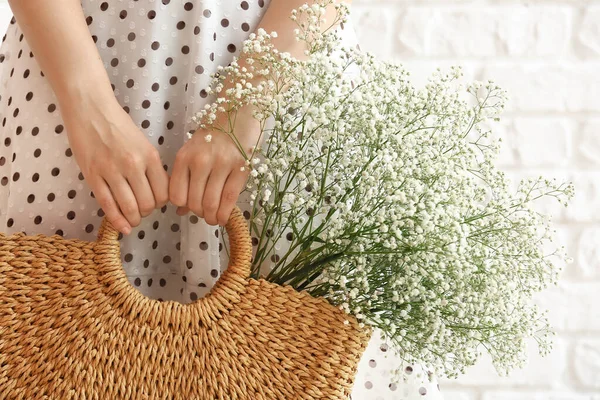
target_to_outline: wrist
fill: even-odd
[[[104,68],[102,71],[94,72],[89,70],[84,73],[78,74],[63,80],[53,88],[61,108],[65,112],[80,112],[86,109],[86,106],[93,104],[99,104],[110,105],[117,102],[109,79]]]

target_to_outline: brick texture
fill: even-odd
[[[505,113],[495,132],[505,140],[498,164],[514,179],[542,174],[562,180],[573,180],[578,195],[567,209],[551,201],[539,206],[553,214],[559,240],[575,260],[564,272],[559,286],[537,296],[540,305],[550,310],[550,318],[558,333],[552,354],[542,359],[531,346],[529,365],[506,378],[499,378],[486,359],[458,379],[440,383],[447,400],[600,400],[600,309],[596,306],[600,300],[600,208],[600,0],[353,0],[352,15],[362,48],[382,58],[402,63],[410,71],[415,83],[420,86],[435,68],[462,64],[466,79],[492,79],[509,91],[510,99]],[[6,0],[0,0],[0,32],[4,32],[11,16]]]
[[[507,378],[498,377],[487,358],[456,380],[442,381],[441,386],[447,400],[600,400],[600,312],[596,306],[600,300],[600,211],[600,95],[600,1],[571,0],[354,0],[353,7],[361,47],[383,58],[401,63],[410,71],[415,83],[421,85],[436,66],[463,65],[466,79],[493,79],[508,92],[510,100],[501,121],[495,128],[495,135],[503,137],[503,147],[498,161],[500,166],[515,183],[522,178],[541,174],[561,180],[572,180],[576,186],[576,197],[567,209],[551,199],[539,204],[536,209],[553,215],[559,245],[564,245],[575,261],[565,269],[558,287],[547,290],[535,297],[539,305],[550,310],[551,321],[557,333],[554,351],[543,359],[531,345],[529,363],[523,370],[516,370]]]

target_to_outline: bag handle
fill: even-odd
[[[228,267],[221,276],[207,295],[187,304],[171,301],[164,301],[148,298],[130,284],[121,263],[120,248],[118,237],[120,232],[104,217],[98,231],[97,239],[94,248],[96,262],[102,273],[99,278],[109,296],[122,313],[135,314],[135,320],[140,323],[148,323],[154,327],[158,325],[167,325],[172,329],[176,325],[185,325],[189,329],[194,320],[201,323],[209,319],[217,320],[221,312],[229,310],[235,302],[239,301],[239,296],[244,289],[250,274],[252,258],[252,246],[248,224],[240,208],[236,205],[232,211],[225,227],[229,239],[230,251]]]

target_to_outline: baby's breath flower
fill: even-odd
[[[535,211],[533,201],[550,195],[566,206],[574,194],[573,186],[540,177],[522,180],[514,192],[504,173],[495,166],[502,140],[490,135],[509,97],[492,81],[461,84],[462,68],[455,65],[445,72],[437,68],[422,88],[415,88],[402,64],[377,60],[373,55],[342,44],[338,29],[327,29],[347,18],[350,9],[341,3],[336,5],[337,15],[331,25],[323,23],[324,10],[334,0],[317,0],[294,9],[290,17],[297,22],[296,39],[305,42],[309,58],[301,62],[285,52],[277,52],[271,41],[278,34],[261,30],[251,34],[241,47],[248,66],[242,69],[236,61],[220,69],[211,86],[218,90],[229,79],[229,94],[198,111],[190,120],[200,127],[213,127],[218,112],[225,108],[234,122],[237,109],[252,104],[254,117],[264,128],[263,135],[249,155],[239,147],[245,161],[240,170],[250,170],[246,190],[252,210],[249,224],[257,241],[252,276],[258,278],[261,265],[274,256],[274,243],[289,242],[289,251],[279,255],[266,279],[320,296],[359,320],[359,326],[377,327],[404,362],[421,362],[440,375],[454,377],[475,363],[486,349],[500,374],[524,363],[526,339],[535,337],[542,355],[550,351],[552,335],[546,315],[531,302],[532,296],[557,281],[561,262],[570,260],[562,248],[548,255],[542,251],[543,240],[552,239],[551,219]],[[249,81],[259,75],[265,79],[254,86]],[[234,142],[238,139],[227,129]]]

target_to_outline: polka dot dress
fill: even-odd
[[[185,133],[195,129],[188,122],[191,116],[214,98],[207,93],[211,73],[220,65],[226,65],[240,52],[242,42],[255,29],[268,7],[270,0],[204,0],[200,1],[170,0],[109,1],[81,0],[87,25],[110,78],[116,99],[159,152],[167,172],[171,173],[177,151],[187,140]],[[0,229],[7,233],[22,231],[28,234],[53,234],[93,241],[104,214],[86,182],[72,154],[55,95],[39,66],[17,22],[13,17],[3,38],[0,53]],[[192,213],[182,216],[176,214],[176,206],[169,203],[141,220],[128,236],[119,235],[122,263],[131,284],[148,297],[189,303],[207,294],[229,263],[222,228],[209,225]],[[423,383],[415,365],[408,368],[406,384],[390,385],[388,376],[391,363],[385,357],[381,340],[375,335],[361,362],[352,399],[392,399],[441,398],[435,381]],[[342,29],[344,39],[357,44],[351,20]],[[243,194],[237,203],[247,216],[251,206]],[[282,242],[275,250],[286,247]]]

